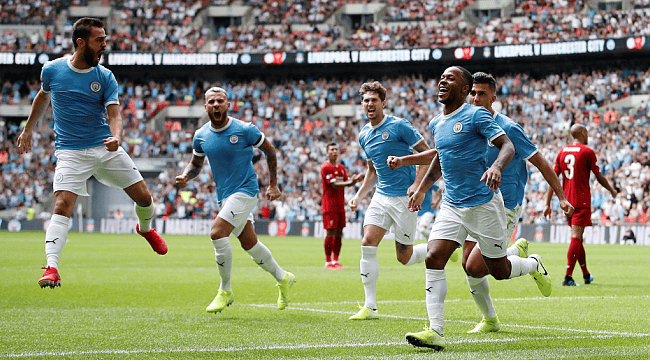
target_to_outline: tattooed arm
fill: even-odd
[[[276,149],[266,137],[264,141],[259,148],[264,152],[266,156],[269,173],[269,183],[266,194],[267,199],[271,201],[276,199],[280,197],[281,193],[277,185],[277,164]]]
[[[186,186],[188,181],[196,177],[200,172],[202,168],[205,156],[197,156],[194,153],[190,162],[185,169],[181,175],[176,176],[175,180],[177,185],[182,189]]]

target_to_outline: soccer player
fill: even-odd
[[[429,238],[426,260],[426,304],[430,324],[422,332],[405,334],[407,341],[415,346],[443,350],[446,343],[443,330],[444,320],[444,301],[447,291],[446,277],[444,268],[452,253],[471,235],[478,240],[483,259],[491,275],[498,280],[532,274],[543,294],[550,295],[551,283],[539,255],[534,254],[527,258],[521,258],[517,256],[506,257],[506,246],[509,240],[505,235],[507,220],[501,194],[498,190],[501,180],[501,172],[510,162],[515,152],[514,147],[506,134],[497,124],[488,110],[466,103],[465,99],[472,88],[473,81],[471,73],[462,67],[450,67],[444,71],[438,84],[438,99],[444,106],[443,113],[432,119],[429,125],[436,147],[437,153],[417,191],[409,200],[410,211],[419,211],[426,190],[442,175],[445,185],[441,208]],[[488,141],[500,149],[496,159],[488,169],[485,162]]]
[[[118,84],[112,72],[98,63],[106,47],[106,34],[101,21],[94,18],[81,18],[73,24],[72,39],[75,51],[72,56],[48,62],[43,66],[41,77],[42,85],[34,100],[26,125],[16,142],[19,152],[24,153],[31,151],[34,127],[43,116],[51,101],[54,119],[56,167],[53,186],[55,201],[53,213],[45,235],[46,271],[38,282],[40,286],[53,288],[61,285],[61,278],[58,272],[59,259],[67,239],[69,223],[77,196],[88,196],[86,180],[92,176],[106,185],[124,190],[135,203],[135,212],[139,220],[135,230],[147,240],[155,252],[161,255],[167,254],[168,248],[164,241],[150,225],[154,214],[153,199],[141,175],[132,160],[120,145],[123,127],[118,98]],[[104,119],[107,111],[109,119]]]
[[[332,270],[339,270],[346,269],[338,262],[342,244],[341,238],[342,238],[343,229],[346,225],[344,190],[345,187],[354,185],[363,178],[363,174],[356,174],[349,178],[343,164],[337,163],[339,155],[339,149],[337,143],[333,142],[327,145],[327,154],[328,160],[321,165],[321,176],[323,188],[322,208],[323,218],[323,225],[326,231],[326,237],[324,241],[324,245],[326,260],[325,268]]]
[[[503,198],[507,220],[506,238],[510,239],[517,226],[522,211],[521,207],[528,175],[526,161],[536,166],[560,200],[560,206],[568,216],[574,211],[573,206],[567,201],[559,180],[551,166],[526,135],[522,127],[510,118],[493,110],[492,105],[496,98],[496,80],[492,75],[482,72],[478,72],[473,75],[473,84],[469,96],[469,103],[477,106],[481,106],[489,110],[496,122],[504,131],[513,144],[515,153],[510,163],[501,172],[500,190]],[[489,291],[489,284],[487,276],[489,271],[483,260],[480,249],[476,246],[476,240],[470,235],[463,246],[463,267],[467,274],[467,279],[473,299],[482,313],[483,319],[468,333],[476,333],[495,332],[499,330],[500,324]],[[522,238],[506,250],[507,257],[518,256],[524,258],[528,256],[528,243],[526,239]],[[489,143],[486,158],[487,167],[491,165],[498,156],[500,150]]]
[[[566,274],[562,286],[578,286],[572,276],[576,261],[579,262],[583,275],[584,283],[589,284],[593,281],[593,277],[588,270],[586,262],[586,256],[583,241],[584,227],[592,226],[591,217],[591,195],[589,181],[590,173],[593,172],[598,182],[609,191],[612,197],[616,197],[617,191],[611,186],[598,167],[595,152],[587,146],[588,142],[588,131],[584,125],[574,124],[570,129],[570,135],[576,142],[563,148],[556,157],[554,169],[555,173],[562,176],[563,189],[567,196],[569,202],[575,207],[575,211],[571,216],[567,216],[568,224],[571,228],[571,241],[568,249]],[[551,203],[553,192],[548,189],[544,216],[550,218],[552,212]]]
[[[423,138],[408,120],[385,114],[383,110],[386,105],[386,90],[381,83],[375,81],[362,84],[360,88],[361,105],[369,121],[362,129],[359,135],[359,142],[366,155],[368,167],[362,185],[349,203],[353,211],[357,208],[361,199],[376,185],[376,189],[367,210],[363,225],[364,231],[361,247],[360,271],[365,295],[364,306],[360,307],[358,313],[350,317],[351,320],[369,320],[377,317],[376,291],[379,268],[377,253],[378,246],[387,231],[394,225],[396,252],[397,260],[405,266],[423,262],[426,254],[426,244],[413,245],[416,230],[417,214],[408,211],[408,196],[412,194],[426,171],[426,167],[421,167],[416,171],[416,166],[406,166],[392,171],[387,164],[389,155],[401,156],[411,154],[414,150],[419,152],[430,150]]]
[[[180,189],[186,187],[188,181],[196,177],[202,169],[204,160],[208,157],[216,187],[218,202],[220,210],[212,226],[210,236],[215,252],[215,257],[221,281],[218,293],[210,305],[206,308],[206,312],[219,313],[235,300],[231,284],[232,250],[229,240],[230,233],[237,236],[243,249],[248,252],[252,260],[276,279],[279,292],[277,307],[281,310],[287,307],[289,299],[289,292],[295,281],[295,276],[280,267],[267,247],[258,240],[254,229],[252,211],[258,204],[259,186],[253,165],[254,147],[258,148],[266,154],[270,180],[265,196],[270,202],[280,197],[281,193],[277,185],[277,160],[274,146],[255,125],[227,116],[231,105],[226,90],[219,87],[212,87],[205,92],[205,102],[204,107],[210,120],[195,132],[193,139],[193,156],[181,175],[174,178]]]

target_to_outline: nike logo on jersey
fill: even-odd
[[[404,234],[404,238],[405,237],[409,239],[410,239],[410,236],[408,234]]]
[[[56,240],[60,239],[58,238],[59,237],[55,238],[52,240],[46,240],[45,243],[50,243],[57,244],[55,243],[56,241]]]
[[[218,265],[222,267],[224,267],[225,263],[225,261],[221,263],[217,262]]]
[[[431,291],[432,287],[429,287],[425,289],[427,293],[428,292],[433,292]]]
[[[471,290],[470,288],[470,294],[474,295],[475,293],[476,295],[476,290]]]
[[[502,245],[498,244],[494,244],[494,247],[499,247],[497,248],[503,249]]]
[[[259,260],[261,261],[257,264],[259,265],[263,265],[263,263],[264,265],[263,260]]]
[[[362,277],[366,277],[366,279],[369,275],[369,273],[364,274],[362,273],[360,274]]]

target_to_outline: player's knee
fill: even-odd
[[[508,271],[504,269],[500,269],[496,270],[493,270],[491,274],[495,280],[504,280],[509,279],[509,275],[510,275]]]

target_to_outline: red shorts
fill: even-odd
[[[567,218],[569,227],[570,226],[574,225],[583,227],[592,226],[591,216],[592,214],[590,207],[579,207],[581,208],[576,208],[572,216]]]
[[[345,212],[332,212],[328,213],[323,213],[323,223],[324,229],[343,229],[346,225],[346,219]]]

